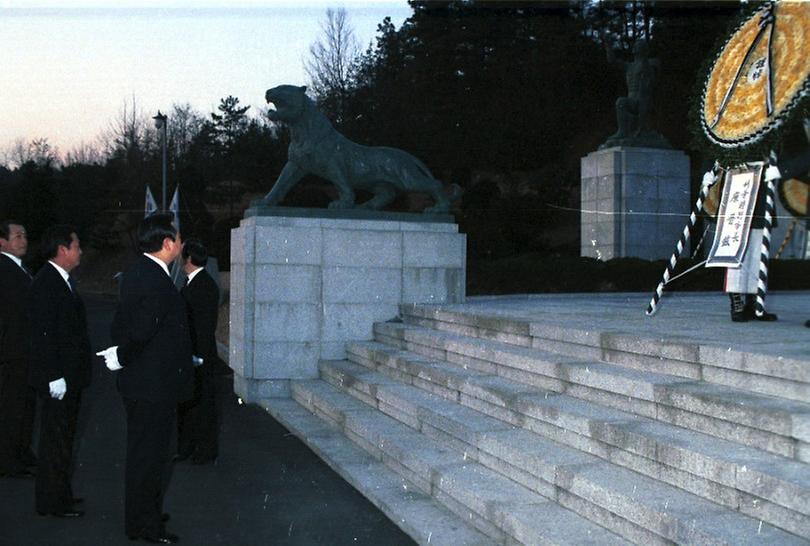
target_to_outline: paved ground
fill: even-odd
[[[164,508],[173,516],[167,528],[181,537],[181,544],[205,546],[219,544],[239,546],[268,545],[341,545],[346,544],[401,545],[414,544],[398,528],[263,410],[238,404],[227,378],[223,378],[220,390],[223,419],[219,459],[215,466],[176,465]],[[69,521],[37,516],[34,511],[33,480],[0,479],[0,546],[109,546],[133,544],[123,534],[123,466],[125,447],[125,422],[123,409],[111,374],[99,363],[95,370],[92,387],[86,391],[80,421],[80,440],[74,484],[76,494],[85,498],[86,517]],[[113,303],[109,298],[87,297],[94,347],[106,347]]]

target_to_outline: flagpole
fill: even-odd
[[[165,212],[166,208],[167,186],[167,153],[166,130],[166,120],[164,115],[163,131],[162,138],[162,191],[163,211]]]
[[[158,130],[162,130],[162,205],[161,212],[166,212],[167,210],[166,204],[167,192],[167,116],[158,110],[157,115],[152,118],[155,122],[155,125]]]

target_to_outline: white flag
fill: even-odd
[[[180,231],[179,208],[179,183],[176,188],[169,207],[169,211],[174,215],[173,223],[178,232]]]
[[[158,207],[149,187],[147,185],[145,196],[145,207],[144,218],[149,216],[158,210]]]
[[[185,283],[186,275],[183,269],[183,262],[182,255],[178,255],[171,266],[171,278],[177,288],[180,289],[183,285]],[[180,231],[179,208],[179,183],[176,188],[169,207],[169,210],[174,216],[172,223],[179,233]]]

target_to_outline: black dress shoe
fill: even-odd
[[[806,321],[804,325],[806,325],[804,326],[810,328],[810,320]]]
[[[76,518],[84,516],[84,511],[74,510],[69,510],[50,512],[45,512],[37,511],[38,514],[42,516],[49,516],[61,518]]]
[[[764,312],[761,316],[755,315],[753,317],[755,320],[768,322],[773,321],[777,321],[779,317],[775,314],[767,312]]]
[[[158,535],[150,535],[144,534],[132,536],[127,537],[131,540],[141,540],[149,543],[162,544],[171,544],[176,543],[180,540],[178,536],[170,533],[165,533]]]
[[[177,453],[172,459],[173,462],[180,462],[184,461],[189,458],[191,454],[185,454]]]

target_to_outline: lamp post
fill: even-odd
[[[157,115],[152,118],[155,122],[155,126],[158,130],[162,130],[162,206],[161,211],[166,212],[167,208],[166,204],[167,196],[167,116],[158,110]]]

